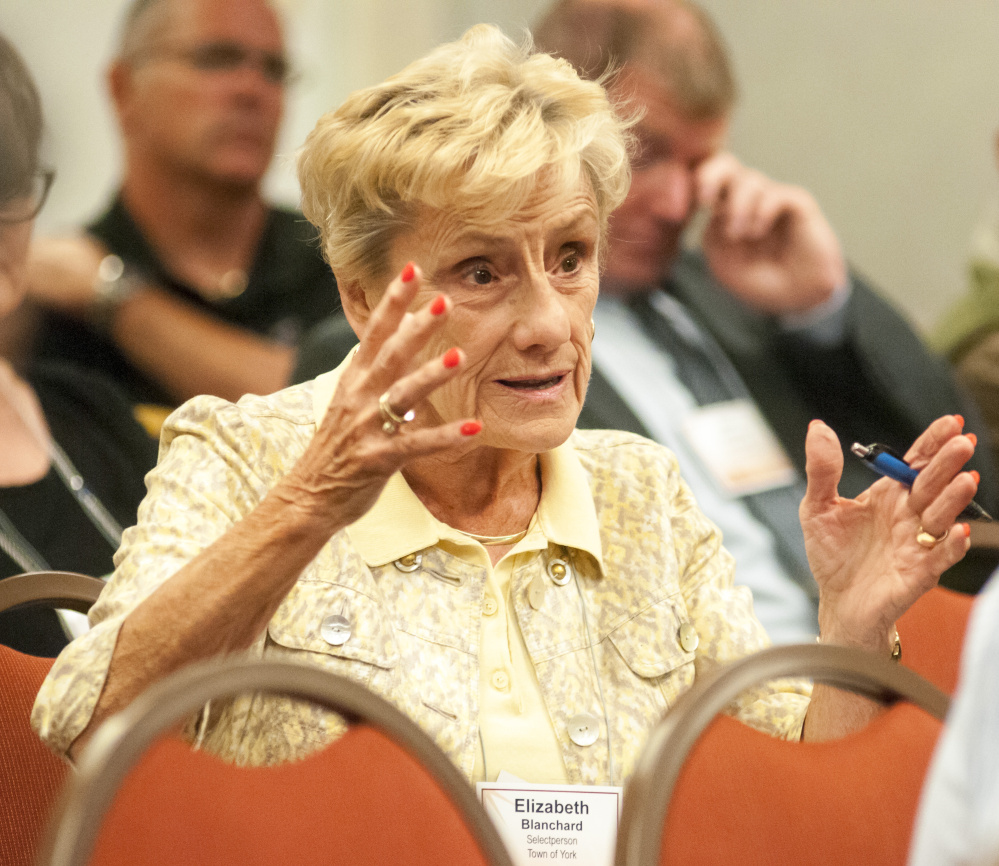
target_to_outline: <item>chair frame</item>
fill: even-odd
[[[0,612],[38,606],[44,606],[86,613],[97,599],[106,584],[102,579],[74,572],[56,571],[38,571],[25,573],[0,580]]]
[[[0,700],[15,701],[20,717],[22,701],[26,701],[16,732],[4,730],[3,734],[19,740],[25,735],[31,738],[13,757],[13,762],[3,770],[11,774],[8,782],[14,779],[25,785],[30,777],[31,790],[13,798],[7,808],[2,808],[4,823],[11,818],[17,823],[21,844],[28,848],[33,861],[43,843],[44,820],[38,818],[40,807],[50,814],[69,768],[29,732],[30,700],[40,684],[32,676],[30,690],[25,683],[18,686],[17,697],[3,690],[11,685],[5,681],[0,686]],[[105,585],[100,579],[73,572],[39,571],[16,575],[0,580],[0,612],[37,607],[69,609],[85,614],[97,599]],[[34,667],[40,660],[3,646],[0,650],[15,668]],[[19,862],[24,862],[25,849],[8,853]]]
[[[816,682],[844,689],[888,705],[901,701],[911,702],[942,722],[950,705],[948,696],[918,674],[888,659],[854,648],[818,645],[795,645],[770,648],[727,665],[698,680],[689,692],[685,693],[652,732],[624,793],[615,858],[615,866],[658,866],[665,819],[675,786],[690,752],[710,722],[747,688],[775,679],[790,677],[811,678]]]
[[[498,866],[513,866],[500,835],[478,800],[473,787],[423,730],[394,706],[357,683],[322,669],[285,661],[261,661],[242,657],[196,663],[184,668],[149,688],[124,710],[103,722],[83,751],[50,826],[42,863],[51,866],[85,866],[93,852],[103,819],[127,773],[157,737],[210,701],[255,691],[276,693],[314,702],[339,713],[349,724],[363,722],[386,734],[420,762],[459,811],[487,861]]]

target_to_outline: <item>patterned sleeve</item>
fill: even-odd
[[[32,725],[43,740],[57,753],[64,754],[89,723],[105,682],[121,625],[130,612],[184,565],[256,506],[270,485],[258,472],[261,465],[268,466],[259,421],[235,406],[213,397],[198,397],[176,410],[163,428],[158,466],[147,476],[148,492],[138,511],[138,524],[125,531],[122,544],[115,557],[116,570],[90,613],[91,630],[64,649],[41,688],[32,713]]]
[[[717,667],[767,647],[770,642],[765,630],[754,614],[751,591],[747,587],[734,585],[735,565],[733,557],[721,544],[721,533],[699,509],[687,484],[681,480],[674,501],[672,523],[681,570],[681,583],[685,604],[700,636],[695,662],[696,676],[702,676]],[[787,679],[766,683],[745,692],[728,708],[727,712],[747,724],[764,732],[787,739],[799,739],[812,688],[807,681]]]

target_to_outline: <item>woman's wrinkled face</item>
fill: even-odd
[[[443,292],[454,304],[441,334],[421,354],[421,361],[458,345],[468,356],[458,376],[429,397],[429,406],[417,407],[418,414],[433,413],[435,422],[477,417],[484,425],[477,442],[487,446],[533,452],[545,451],[564,442],[573,430],[585,396],[591,365],[592,314],[597,297],[599,226],[595,199],[587,180],[568,187],[540,182],[527,205],[512,217],[486,225],[471,223],[456,213],[427,210],[420,214],[416,229],[396,237],[391,250],[391,264],[396,273],[410,260],[422,269],[423,281],[415,306],[421,306]]]

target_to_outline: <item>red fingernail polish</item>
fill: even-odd
[[[967,433],[966,436],[971,441],[973,445],[977,445],[977,438],[976,434],[972,433]]]
[[[443,355],[442,362],[444,367],[450,369],[458,365],[460,361],[460,351],[456,348],[451,348]]]
[[[975,481],[976,485],[980,484],[980,473],[975,470],[971,470],[970,473]]]
[[[432,302],[430,306],[430,311],[432,315],[437,316],[441,315],[445,311],[446,305],[446,301],[444,295],[438,295]]]
[[[963,428],[965,424],[965,420],[963,416],[959,414],[955,414],[954,416],[962,428]]]
[[[413,263],[411,262],[406,264],[401,273],[401,279],[403,283],[408,283],[415,277],[415,269]]]
[[[966,523],[961,524],[963,534],[965,538],[969,538],[971,533],[970,525]]]
[[[464,436],[471,436],[477,434],[482,428],[481,422],[475,421],[469,421],[464,423],[460,429],[461,434]]]

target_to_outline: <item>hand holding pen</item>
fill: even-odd
[[[919,470],[914,469],[900,456],[885,445],[878,444],[864,445],[855,442],[850,450],[874,471],[911,488],[919,474]],[[993,517],[973,499],[959,514],[960,518],[982,521],[994,521]]]
[[[818,419],[810,424],[806,440],[807,489],[799,510],[809,562],[819,590],[819,623],[823,642],[860,647],[889,656],[893,649],[897,619],[951,567],[967,553],[970,545],[968,522],[955,522],[976,494],[976,476],[963,468],[974,453],[975,439],[962,433],[963,420],[950,414],[934,421],[903,456],[903,462],[918,473],[911,488],[888,478],[873,484],[853,499],[844,497],[837,492],[845,461],[841,444],[834,431]]]
[[[818,419],[810,423],[805,442],[807,487],[799,509],[809,562],[819,591],[818,619],[821,643],[857,647],[886,658],[904,657],[906,636],[897,632],[899,619],[921,595],[937,584],[941,575],[967,554],[970,544],[968,523],[954,522],[978,491],[975,476],[963,468],[974,453],[975,439],[963,434],[962,418],[951,415],[938,418],[918,437],[902,459],[917,474],[911,489],[890,479],[876,481],[853,499],[838,494],[844,466],[842,442],[831,428]],[[863,702],[846,704],[826,687],[817,683],[805,722],[809,738],[835,736],[846,714],[858,714],[857,719],[871,718],[871,707]]]

